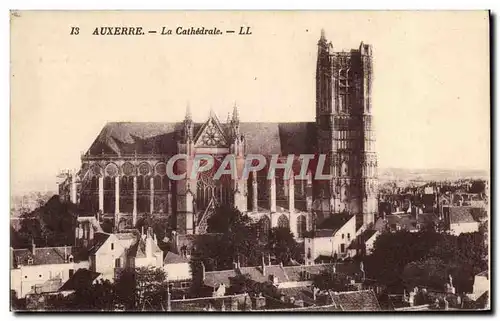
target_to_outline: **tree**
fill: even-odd
[[[416,286],[423,287],[421,286],[429,287],[433,289],[443,290],[444,286],[448,279],[448,275],[452,273],[452,271],[456,270],[456,267],[447,265],[444,261],[439,258],[434,257],[430,257],[407,264],[404,269],[402,275],[403,283],[407,289],[412,289]]]
[[[59,301],[59,304],[63,304],[65,308],[69,308],[73,310],[84,311],[111,311],[115,310],[115,304],[117,303],[117,299],[115,295],[114,285],[107,280],[96,283],[89,287],[77,289],[68,299],[67,304],[63,300]],[[58,310],[61,308],[54,305],[54,309]]]
[[[11,240],[13,242],[17,242],[17,244],[13,243],[12,246],[16,248],[23,247],[29,247],[33,239],[36,245],[41,246],[56,246],[73,245],[75,238],[75,231],[74,229],[79,212],[78,208],[72,203],[61,203],[57,195],[51,198],[43,205],[30,212],[24,213],[21,217],[21,226],[19,230]]]
[[[350,282],[350,277],[343,273],[334,273],[332,269],[324,269],[318,274],[313,277],[313,286],[321,290],[331,290],[340,292],[352,290],[353,288]]]
[[[139,310],[147,309],[160,310],[164,309],[168,290],[168,285],[166,279],[166,274],[164,270],[160,268],[148,267],[141,267],[134,270],[124,270],[119,276],[116,282],[116,293],[117,301],[124,305],[126,309]]]
[[[288,228],[282,227],[276,227],[271,229],[268,246],[270,251],[276,258],[280,262],[286,265],[290,263],[291,259],[297,260],[301,259],[300,255],[299,246],[295,240],[293,235]]]
[[[399,231],[394,233],[384,232],[375,240],[373,253],[367,257],[365,262],[367,277],[376,279],[395,290],[402,290],[403,285],[401,276],[404,268],[409,263],[420,260],[428,255],[431,249],[440,244],[445,236],[434,231],[422,231],[417,233],[413,233],[406,231]]]
[[[196,256],[201,259],[208,265],[210,263],[208,258],[213,258],[216,264],[217,268],[230,269],[233,267],[233,262],[239,260],[242,265],[256,265],[260,262],[263,249],[262,245],[258,239],[257,226],[248,215],[243,214],[235,208],[224,206],[217,208],[212,216],[207,221],[209,233],[218,233],[220,237],[215,238],[207,244],[202,244],[204,240],[197,241],[195,245],[196,249]]]

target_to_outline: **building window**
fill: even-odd
[[[342,239],[346,238],[345,237],[345,234],[342,234]]]
[[[281,228],[289,228],[289,222],[288,218],[284,215],[281,215],[278,219],[278,227]]]
[[[114,243],[111,243],[111,250],[114,250]]]
[[[307,226],[306,225],[306,219],[304,215],[300,215],[297,219],[297,230],[298,238],[303,238],[306,231]]]
[[[350,240],[350,233],[348,233],[347,236],[348,240]]]
[[[69,272],[69,277],[71,278],[74,274],[74,269],[70,269]]]
[[[344,253],[345,251],[345,244],[341,244],[341,253]]]
[[[115,268],[119,268],[120,266],[120,258],[116,258],[118,259],[115,259]]]

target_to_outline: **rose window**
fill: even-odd
[[[213,125],[212,122],[209,127],[207,127],[202,140],[205,145],[208,146],[215,146],[219,144],[222,138],[220,133],[218,131]]]

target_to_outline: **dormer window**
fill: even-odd
[[[68,260],[70,263],[73,263],[74,258],[73,255],[69,255]]]
[[[30,257],[30,259],[29,257],[27,261],[28,265],[32,265],[33,263],[33,258]]]

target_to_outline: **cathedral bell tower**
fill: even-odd
[[[372,127],[371,104],[372,69],[372,46],[361,43],[360,48],[347,51],[335,52],[331,43],[327,41],[323,29],[318,44],[318,51],[316,77],[316,123],[318,131],[318,152],[327,155],[325,169],[333,178],[328,182],[319,182],[321,194],[330,199],[330,212],[334,214],[347,212],[356,215],[357,227],[369,225],[374,222],[374,216],[377,210],[377,160],[374,148],[374,137]]]

